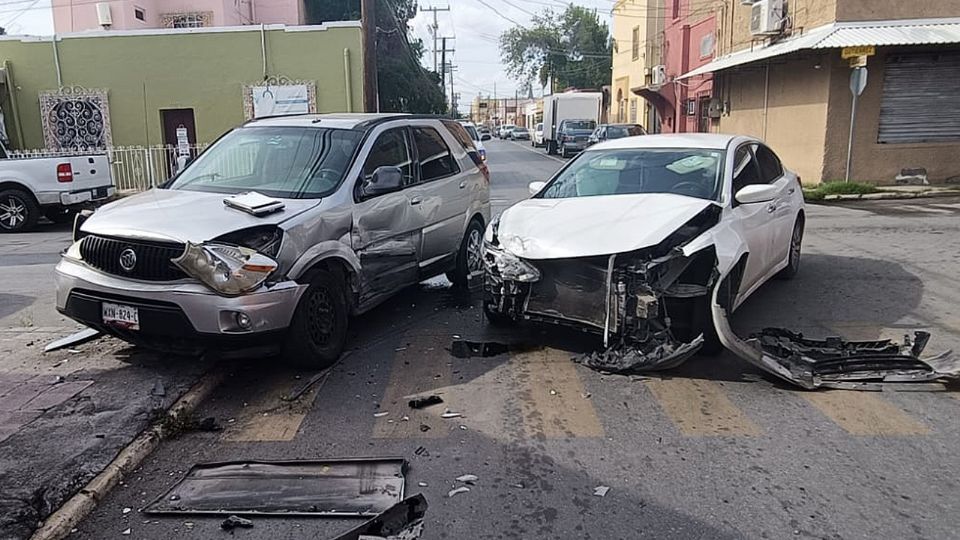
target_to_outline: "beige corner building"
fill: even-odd
[[[748,134],[764,140],[779,153],[787,166],[799,172],[806,184],[846,178],[849,151],[850,180],[891,184],[903,171],[924,172],[932,183],[960,176],[960,46],[960,0],[725,0],[717,2],[717,56],[713,61],[678,77],[680,81],[710,72],[714,78],[715,131]],[[853,66],[861,66],[866,75],[853,120]]]
[[[639,97],[632,89],[648,87],[655,83],[656,67],[661,64],[661,46],[663,39],[663,0],[617,0],[612,10],[612,31],[614,43],[609,119],[610,123],[638,123],[652,133],[659,124],[656,111],[649,102]]]

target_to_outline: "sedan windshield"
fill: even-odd
[[[248,127],[234,130],[223,137],[202,154],[173,181],[169,189],[203,191],[232,194],[255,191],[268,196],[283,198],[316,198],[328,195],[338,187],[351,163],[361,137],[361,132],[348,130],[298,127]]]
[[[697,149],[664,149],[634,148],[591,151],[587,151],[560,172],[540,194],[540,198],[552,199],[608,195],[654,193],[670,193],[717,201],[720,191],[720,171],[722,167],[724,152],[719,150]]]

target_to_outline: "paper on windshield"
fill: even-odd
[[[226,206],[243,211],[255,216],[261,216],[282,210],[285,204],[280,200],[269,197],[254,191],[252,191],[225,198],[223,201]]]

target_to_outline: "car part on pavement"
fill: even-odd
[[[417,494],[401,501],[363,524],[341,535],[335,537],[330,540],[416,540],[422,537],[425,515],[428,505],[425,497],[421,494]]]
[[[47,344],[44,348],[44,352],[50,352],[65,348],[74,346],[89,342],[101,336],[102,332],[92,328],[87,328],[69,336],[64,337]]]
[[[231,531],[236,528],[253,528],[253,521],[235,515],[231,515],[221,523],[220,528],[224,530]]]
[[[215,514],[353,517],[378,515],[401,501],[404,495],[406,461],[401,458],[352,458],[314,461],[244,461],[196,464],[176,485],[145,508],[143,512],[151,514]]]
[[[416,409],[422,409],[434,405],[443,403],[443,399],[439,396],[434,394],[435,395],[416,397],[408,402],[409,407]]]

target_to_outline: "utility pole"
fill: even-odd
[[[363,78],[364,112],[379,112],[376,47],[377,39],[375,4],[375,0],[361,0],[361,15],[363,58]]]
[[[433,23],[430,27],[433,40],[433,62],[434,72],[439,74],[438,70],[437,55],[438,51],[437,47],[438,31],[439,27],[437,17],[437,12],[450,11],[450,7],[448,6],[442,8],[438,7],[420,8],[420,11],[432,12],[433,16]]]
[[[455,97],[453,93],[453,74],[454,68],[451,62],[447,62],[447,58],[446,53],[453,53],[456,49],[448,49],[446,44],[448,39],[453,39],[455,38],[442,37],[441,62],[440,68],[441,84],[445,97],[446,95],[446,74],[450,73],[451,96],[450,94],[451,112],[455,105]]]

